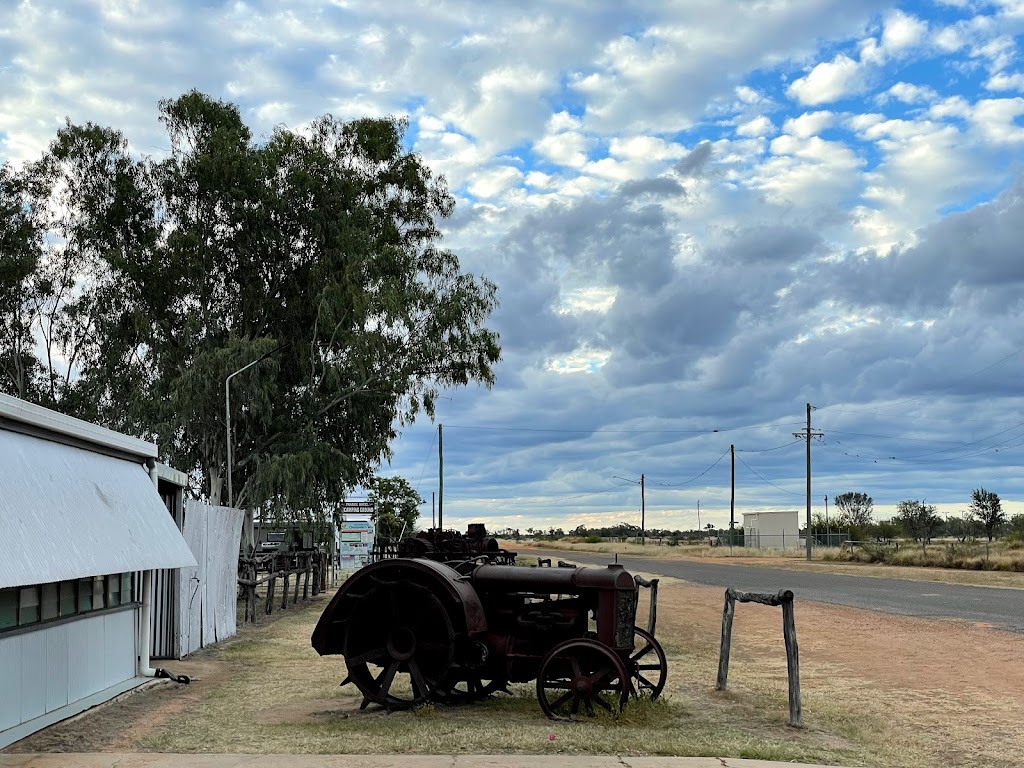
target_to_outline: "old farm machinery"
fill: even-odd
[[[556,720],[605,711],[617,715],[631,695],[657,699],[665,685],[667,666],[664,651],[651,633],[636,626],[638,585],[622,566],[546,568],[483,564],[457,569],[432,560],[400,558],[377,561],[355,573],[343,585],[323,613],[312,635],[312,646],[322,655],[343,655],[349,671],[345,683],[353,683],[363,695],[363,708],[372,702],[390,710],[413,707],[430,701],[469,702],[506,689],[509,683],[536,680],[536,694],[544,714]]]
[[[466,534],[451,530],[432,528],[417,533],[413,536],[396,540],[384,538],[380,540],[373,554],[375,560],[393,557],[410,558],[424,558],[463,568],[462,563],[477,564],[484,563],[515,564],[516,552],[501,548],[498,539],[488,536],[484,523],[469,524]]]

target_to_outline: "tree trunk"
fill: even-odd
[[[210,467],[208,471],[210,482],[210,503],[214,506],[220,506],[222,502],[221,499],[222,493],[223,479],[220,475],[219,467]]]

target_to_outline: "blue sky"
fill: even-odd
[[[615,477],[646,478],[649,525],[692,528],[699,499],[704,522],[726,522],[729,498],[729,445],[736,445],[737,510],[803,508],[804,452],[791,434],[803,427],[805,402],[815,405],[814,506],[850,489],[870,493],[883,517],[900,499],[925,499],[945,513],[959,513],[979,485],[1001,494],[1010,513],[1024,511],[1022,480],[1024,337],[1021,168],[1024,116],[1024,0],[765,0],[761,2],[436,2],[178,2],[6,2],[0,33],[0,160],[17,164],[36,158],[66,118],[121,127],[140,155],[166,152],[155,103],[194,88],[237,103],[257,136],[283,124],[299,131],[317,115],[407,115],[409,147],[445,176],[459,203],[443,231],[465,269],[496,281],[502,306],[492,318],[504,345],[495,388],[451,391],[438,407],[445,437],[445,522],[542,527],[638,520],[639,487]],[[438,484],[436,423],[406,425],[383,472],[407,476],[428,500]]]

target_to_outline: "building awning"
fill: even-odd
[[[141,458],[121,458],[24,433],[0,428],[0,588],[143,570],[196,566],[196,561],[155,488]]]

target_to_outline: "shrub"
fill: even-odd
[[[584,543],[593,544],[602,543],[603,539],[599,536],[591,535],[587,536],[583,539]]]

